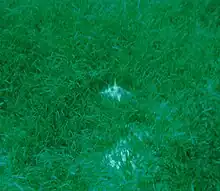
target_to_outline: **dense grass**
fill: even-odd
[[[0,179],[0,191],[27,191],[31,190],[52,191],[114,190],[137,191],[155,190],[208,191],[220,191],[220,5],[219,0],[112,0],[28,0],[9,0],[0,2]],[[99,94],[106,87],[113,84],[115,78],[118,85],[132,93],[136,101],[123,100],[119,102],[105,98]]]

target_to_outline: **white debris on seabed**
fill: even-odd
[[[119,101],[120,102],[123,98],[128,99],[126,98],[131,98],[132,96],[132,94],[128,91],[124,89],[117,85],[116,81],[115,79],[114,84],[113,86],[109,86],[108,88],[101,92],[102,95],[108,98]]]
[[[131,155],[133,155],[131,149],[130,149],[125,145],[127,145],[127,141],[125,140],[120,140],[116,147],[112,150],[107,153],[104,158],[104,162],[105,160],[109,166],[118,170],[127,164],[128,165],[129,163],[134,171],[136,167],[136,166],[133,160],[131,159],[134,159],[134,156]]]
[[[126,139],[122,140],[119,141],[114,148],[105,153],[103,162],[109,166],[110,167],[118,171],[119,170],[126,171],[125,168],[130,167],[128,168],[133,172],[137,172],[139,168],[143,168],[144,163],[145,167],[148,172],[148,174],[155,174],[159,169],[157,162],[159,159],[156,152],[155,154],[154,152],[154,148],[148,147],[147,149],[143,144],[145,141],[145,145],[149,140],[151,142],[152,138],[150,135],[151,133],[143,130],[142,126],[138,127],[140,126],[136,124],[128,124],[125,128],[129,128],[131,133]],[[137,152],[136,148],[138,144],[143,145],[143,148],[141,149],[145,148],[144,152],[141,153]]]
[[[158,174],[160,170],[159,161],[160,157],[155,147],[148,144],[148,140],[150,141],[152,133],[149,126],[149,132],[147,127],[145,128],[147,131],[143,133],[145,126],[140,124],[132,123],[125,126],[129,132],[129,133],[124,139],[120,139],[114,146],[106,151],[100,155],[99,162],[102,171],[98,173],[99,183],[93,184],[89,190],[93,191],[102,190],[118,190],[118,186],[121,185],[125,186],[125,190],[135,190],[142,178],[147,178],[150,180]],[[128,182],[132,182],[132,185],[126,183]],[[88,170],[86,166],[86,173],[88,173]],[[96,172],[98,170],[93,170]]]

